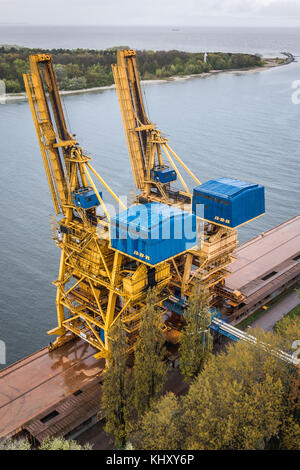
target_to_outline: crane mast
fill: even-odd
[[[30,67],[31,73],[24,75],[24,79],[27,95],[30,97],[29,102],[34,119],[35,126],[44,163],[46,173],[56,214],[62,213],[62,206],[66,203],[67,197],[66,175],[63,166],[61,155],[57,146],[58,138],[53,126],[48,105],[44,93],[41,73],[38,64],[43,62],[48,71],[52,66],[51,61],[48,55],[30,56]]]
[[[134,181],[137,189],[143,192],[137,196],[137,201],[157,201],[172,205],[176,204],[180,207],[191,203],[192,195],[174,160],[177,160],[198,185],[201,183],[169,146],[168,141],[148,118],[145,109],[140,80],[136,60],[136,52],[132,50],[118,50],[117,55],[117,64],[112,66],[121,113]],[[182,190],[171,191],[171,183],[175,181],[179,178]],[[163,159],[163,154],[167,159],[167,165]]]

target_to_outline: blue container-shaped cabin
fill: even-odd
[[[162,168],[155,168],[150,171],[150,175],[153,180],[162,183],[166,183],[174,181],[177,179],[177,175],[175,170],[171,169],[168,167],[164,167]]]
[[[195,215],[191,213],[183,211],[174,207],[159,203],[147,203],[134,205],[111,219],[111,247],[132,257],[151,265],[156,265],[193,247],[197,244],[197,240],[195,226]]]
[[[78,207],[80,207],[84,209],[89,209],[100,205],[100,203],[94,191],[90,188],[81,188],[72,193],[74,204]],[[100,192],[99,194],[102,199],[102,193]]]
[[[211,180],[195,188],[193,192],[193,213],[199,215],[199,211],[197,211],[197,205],[200,204],[204,206],[203,219],[222,225],[233,228],[243,224],[261,215],[265,212],[265,202],[264,187],[260,185],[247,182],[232,178],[223,177],[215,180]]]

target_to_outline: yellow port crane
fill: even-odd
[[[61,251],[61,258],[58,278],[54,283],[57,289],[56,299],[58,326],[47,333],[58,336],[51,348],[58,347],[77,336],[93,345],[98,351],[95,358],[106,357],[109,350],[110,330],[119,318],[129,338],[130,350],[134,347],[148,287],[155,286],[158,294],[157,301],[163,312],[182,313],[195,282],[199,281],[210,290],[212,306],[221,298],[225,298],[233,305],[240,303],[244,297],[238,292],[230,292],[224,288],[224,280],[229,273],[228,266],[234,259],[232,254],[237,244],[237,226],[263,214],[262,187],[227,178],[202,184],[169,145],[167,140],[146,115],[136,61],[136,52],[131,50],[119,50],[113,71],[135,185],[138,191],[134,205],[127,208],[91,164],[91,159],[84,152],[67,128],[50,54],[30,55],[30,74],[24,74],[24,81],[56,214],[58,227],[56,242]],[[115,216],[108,212],[103,191],[108,191],[122,210]],[[179,169],[179,164],[198,186],[190,191]],[[162,328],[168,332],[174,324],[174,319],[170,323],[162,322]],[[204,215],[197,214],[198,204],[205,207]],[[182,189],[176,189],[172,186],[178,178]],[[162,232],[169,228],[167,236]],[[92,175],[98,180],[95,185]],[[189,234],[184,233],[187,225]],[[168,164],[163,159],[164,154]]]
[[[58,279],[53,283],[57,288],[56,298],[58,326],[47,333],[58,336],[52,347],[57,347],[77,336],[93,345],[99,352],[97,357],[105,357],[109,347],[109,331],[117,319],[121,317],[124,327],[133,340],[138,327],[139,315],[145,299],[145,289],[148,281],[147,270],[143,264],[126,256],[110,247],[110,216],[103,200],[102,192],[98,190],[92,178],[91,173],[95,176],[102,188],[108,190],[122,208],[127,209],[90,163],[91,159],[85,155],[82,149],[67,129],[62,106],[54,73],[52,59],[49,54],[30,55],[30,74],[24,74],[25,87],[33,118],[53,202],[56,213],[59,217],[59,236],[57,244],[61,250],[61,258]],[[170,271],[168,263],[163,263],[155,268],[154,276],[160,293],[159,301],[169,296],[169,292],[164,290],[170,279]],[[98,215],[97,210],[98,206],[102,206],[102,215]],[[50,97],[47,101],[46,91]]]
[[[136,52],[132,50],[118,50],[117,55],[117,64],[113,66],[113,71],[129,155],[136,188],[142,192],[137,195],[137,202],[156,201],[189,209],[193,196],[179,170],[179,165],[190,175],[197,185],[201,184],[199,180],[176,153],[172,149],[168,143],[168,139],[164,138],[161,133],[149,119],[146,114],[136,60]],[[213,223],[207,222],[202,224],[202,235],[198,235],[198,247],[172,259],[170,265],[172,276],[171,286],[181,290],[181,296],[189,295],[196,279],[202,282],[211,290],[213,303],[218,296],[230,297],[231,301],[238,303],[243,299],[239,292],[235,294],[227,292],[222,289],[225,279],[229,274],[227,267],[234,259],[232,254],[237,245],[237,230],[223,226],[222,221]],[[173,190],[171,186],[178,178],[184,190]],[[171,169],[163,162],[162,154],[164,154]],[[217,285],[219,289],[212,289]]]

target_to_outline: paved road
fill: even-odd
[[[293,291],[284,298],[281,301],[268,311],[261,317],[253,322],[251,325],[252,328],[257,327],[264,329],[266,331],[271,331],[275,323],[279,320],[286,314],[288,313],[299,304],[300,304],[300,300],[297,293]]]

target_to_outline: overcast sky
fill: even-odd
[[[60,25],[66,24],[75,25],[81,24],[88,25],[180,25],[184,26],[207,25],[221,25],[228,26],[237,25],[254,26],[258,25],[269,26],[300,26],[300,0],[0,0],[0,23],[53,24]]]

